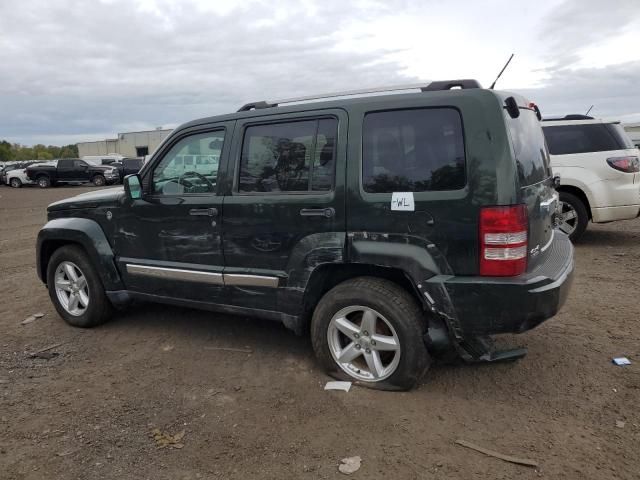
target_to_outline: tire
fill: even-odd
[[[563,224],[560,225],[560,230],[568,234],[571,241],[573,242],[577,242],[583,234],[587,228],[589,220],[589,215],[586,207],[582,200],[575,195],[567,192],[560,192],[560,199],[562,210],[563,220]],[[564,225],[565,221],[564,217],[569,214],[575,214],[575,217],[566,221],[567,225]]]
[[[11,178],[9,182],[10,186],[14,188],[20,188],[22,187],[22,183],[20,179],[18,178]]]
[[[311,339],[317,359],[328,374],[336,378],[383,390],[407,390],[413,388],[430,366],[431,360],[423,339],[427,326],[423,311],[411,295],[396,284],[386,280],[372,277],[359,277],[339,284],[324,295],[316,307],[311,322]],[[378,341],[373,341],[374,332],[367,332],[362,322],[366,313],[360,313],[358,309],[379,315],[375,322],[375,337]],[[384,368],[378,378],[371,376],[373,370],[370,366],[372,352],[378,349],[378,365]],[[340,348],[343,353],[349,351],[358,356],[348,363],[340,363],[336,359]],[[386,339],[393,339],[400,348],[396,351],[382,351],[381,345],[392,345]],[[338,329],[335,322],[339,318],[350,322]],[[349,330],[351,336],[344,335],[343,329]]]
[[[50,298],[60,316],[69,324],[76,327],[91,328],[104,323],[112,317],[113,308],[105,293],[102,283],[94,267],[83,249],[74,245],[67,245],[55,250],[47,266],[47,284]],[[69,265],[75,267],[75,273],[78,280],[77,286],[81,287],[81,275],[86,280],[86,286],[82,290],[88,300],[84,306],[82,298],[78,294],[77,309],[74,313],[70,301],[66,307],[62,302],[55,280],[59,280],[59,284],[67,283],[68,288],[74,288],[69,281],[72,277],[65,272],[69,271],[64,267]],[[71,297],[67,289],[60,295]],[[60,271],[64,272],[62,277]]]
[[[106,180],[104,176],[100,175],[95,175],[92,179],[92,184],[93,182],[94,186],[98,187],[106,185]]]
[[[48,188],[51,186],[51,182],[49,178],[49,177],[43,175],[36,178],[37,185],[41,188]]]

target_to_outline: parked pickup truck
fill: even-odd
[[[144,163],[143,158],[124,158],[118,161],[108,164],[110,166],[117,169],[119,174],[120,179],[122,179],[128,175],[133,174],[137,174],[142,167]]]
[[[63,183],[85,183],[90,182],[97,186],[102,186],[119,182],[119,174],[117,169],[110,166],[100,166],[92,165],[81,159],[68,158],[66,159],[60,159],[55,162],[44,165],[40,165],[36,164],[29,166],[26,170],[27,177],[31,180],[35,181],[39,187],[46,188]]]

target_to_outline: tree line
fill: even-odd
[[[0,162],[34,160],[47,160],[59,158],[78,158],[78,150],[77,145],[56,146],[39,144],[32,146],[26,146],[15,143],[11,143],[5,140],[0,141]]]

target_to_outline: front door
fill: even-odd
[[[238,121],[229,171],[235,171],[233,185],[224,200],[224,243],[226,300],[232,305],[294,314],[301,301],[299,278],[312,269],[315,263],[339,257],[345,239],[344,174],[346,155],[347,116],[343,110],[328,110],[297,115],[282,115]]]
[[[222,271],[224,266],[221,239],[222,197],[219,193],[218,169],[221,159],[226,156],[234,122],[224,122],[207,128],[188,131],[163,147],[142,174],[144,193],[141,199],[129,200],[120,213],[114,237],[118,264],[128,290],[153,295],[213,303],[219,300],[223,287]]]

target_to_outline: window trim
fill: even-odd
[[[218,132],[224,132],[224,136],[218,168],[219,173],[225,146],[230,139],[227,141],[227,127],[222,126],[211,127],[206,129],[193,131],[186,131],[172,139],[170,143],[162,145],[163,151],[144,174],[149,177],[149,189],[153,189],[153,184],[154,174],[159,165],[177,144],[186,138],[190,137]],[[216,192],[189,193],[185,193],[168,195],[152,191],[143,195],[148,198],[170,198],[214,196],[220,196],[220,182],[216,180]],[[144,184],[144,178],[142,183]]]
[[[235,156],[233,178],[233,183],[231,191],[231,195],[244,196],[275,196],[279,195],[286,196],[294,195],[321,196],[327,196],[333,194],[336,186],[337,164],[338,141],[340,126],[340,120],[338,116],[331,114],[326,114],[322,115],[313,115],[301,117],[299,116],[274,120],[267,120],[261,119],[257,121],[243,124],[240,139],[238,143],[238,151]],[[240,168],[241,169],[243,148],[247,128],[257,126],[284,124],[302,122],[308,122],[311,121],[316,122],[315,132],[313,140],[313,150],[311,156],[311,161],[309,171],[309,189],[304,191],[249,192],[243,192],[239,190]],[[327,190],[310,190],[312,177],[314,156],[317,145],[317,138],[319,126],[319,121],[324,119],[332,119],[336,121],[336,137],[334,147],[334,164],[333,179],[331,189]]]
[[[461,109],[453,105],[439,105],[435,106],[421,106],[402,108],[394,108],[370,110],[363,112],[361,123],[359,175],[359,188],[361,197],[366,200],[368,198],[375,200],[387,200],[395,192],[369,192],[364,189],[364,138],[365,134],[364,123],[367,115],[377,113],[384,113],[401,111],[424,110],[455,110],[459,117],[461,129],[463,150],[464,154],[464,184],[461,188],[455,189],[431,190],[426,190],[411,192],[415,195],[426,196],[432,196],[436,199],[446,199],[461,198],[466,196],[469,185],[468,165],[467,156],[467,144],[464,120]]]

